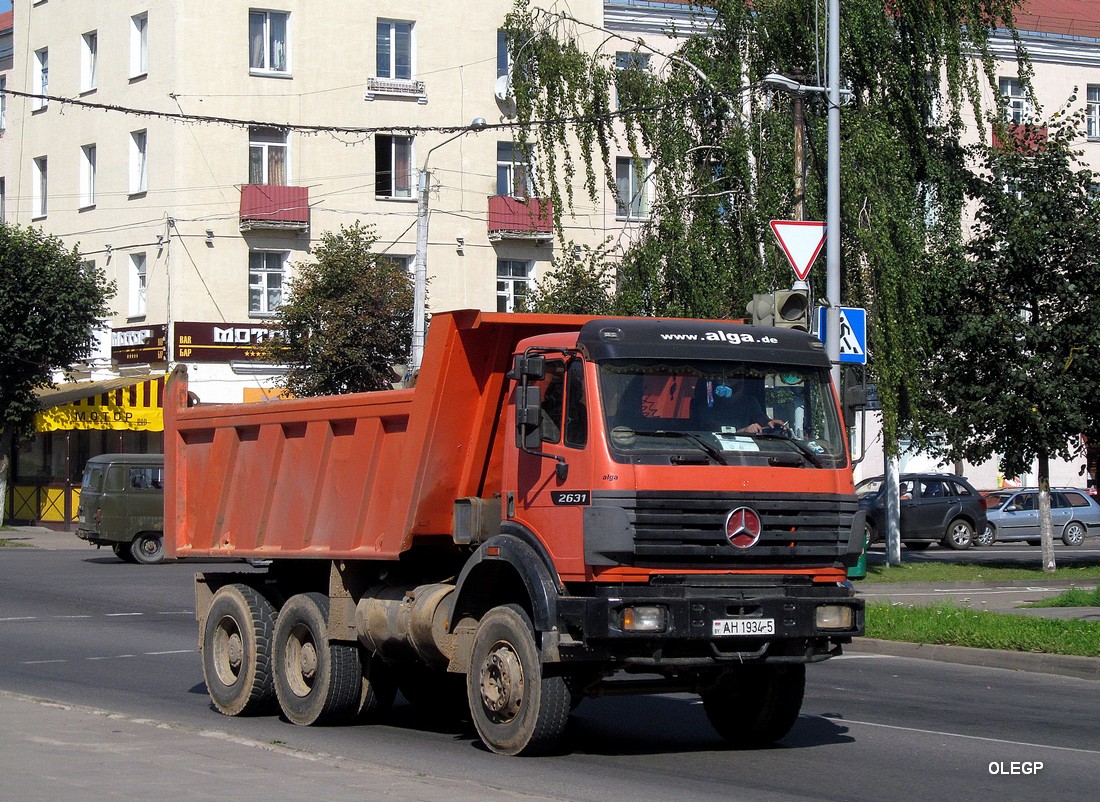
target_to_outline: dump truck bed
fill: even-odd
[[[239,404],[188,406],[186,368],[178,368],[168,383],[165,406],[166,544],[169,555],[274,558],[394,558],[420,540],[452,536],[455,499],[499,493],[505,397],[510,356],[519,340],[539,334],[578,330],[590,317],[501,314],[464,310],[433,315],[416,388],[345,395]]]

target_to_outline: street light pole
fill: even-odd
[[[409,365],[409,376],[413,375],[419,368],[422,360],[425,338],[426,298],[430,176],[427,165],[433,151],[473,131],[477,131],[487,127],[486,119],[478,117],[474,119],[468,127],[429,149],[425,155],[422,168],[418,171],[417,200],[417,233],[414,272],[413,328]]]

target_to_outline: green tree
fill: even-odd
[[[575,246],[571,243],[562,250],[562,255],[554,258],[549,269],[537,282],[534,290],[527,295],[524,302],[525,311],[538,313],[608,315],[614,314],[613,284],[614,280],[614,266],[609,259],[607,242],[596,248],[585,246]]]
[[[296,265],[297,275],[289,284],[288,296],[276,315],[276,335],[264,345],[269,359],[287,365],[286,388],[298,397],[359,392],[388,388],[393,378],[392,365],[407,363],[412,333],[413,281],[403,263],[373,251],[378,239],[373,228],[356,223],[349,228],[341,226],[339,233],[326,232],[312,252],[316,261]]]
[[[686,36],[674,54],[657,54],[638,41],[632,57],[616,61],[614,52],[591,53],[586,43],[603,38],[616,51],[611,35],[592,36],[592,26],[559,13],[531,8],[528,0],[518,0],[505,23],[513,58],[512,84],[519,121],[519,147],[535,154],[536,181],[558,214],[573,202],[573,184],[582,182],[593,203],[605,188],[616,191],[616,156],[627,149],[636,160],[649,159],[652,206],[634,241],[624,251],[618,273],[617,306],[628,314],[743,318],[751,294],[788,286],[794,276],[767,229],[768,219],[793,219],[795,199],[792,96],[766,87],[760,79],[777,72],[820,86],[826,47],[820,4],[806,0],[718,0],[696,6],[704,34]],[[843,302],[870,310],[869,332],[889,449],[894,449],[901,426],[919,431],[924,394],[920,368],[929,344],[924,298],[953,266],[962,240],[962,209],[966,172],[959,136],[963,130],[963,110],[979,108],[982,83],[995,88],[996,78],[989,40],[992,30],[1006,26],[1011,35],[1015,0],[960,0],[942,4],[919,0],[843,0],[841,76],[851,95],[841,115]],[[806,218],[824,220],[827,105],[820,93],[805,96],[806,168]],[[809,278],[816,296],[824,297],[825,271],[818,268]],[[1029,70],[1022,56],[1018,72],[1026,81]]]
[[[949,457],[979,462],[999,454],[1004,476],[1027,473],[1036,464],[1040,493],[1044,569],[1054,570],[1049,508],[1049,463],[1052,458],[1074,458],[1082,449],[1080,435],[1100,436],[1100,296],[1094,289],[1100,285],[1100,202],[1094,193],[1096,175],[1082,167],[1072,144],[1084,140],[1080,117],[1059,112],[1047,127],[1023,126],[999,134],[1006,146],[977,148],[983,168],[973,187],[980,206],[958,271],[951,273],[933,307],[935,349],[931,350],[929,381],[938,388],[935,427],[945,433]]]
[[[0,498],[6,498],[7,457],[13,443],[34,435],[34,416],[38,409],[36,389],[53,386],[52,375],[56,369],[64,370],[90,356],[94,348],[93,331],[109,313],[107,302],[116,289],[96,266],[84,263],[76,249],[67,251],[60,239],[45,234],[39,229],[0,224],[0,360]]]

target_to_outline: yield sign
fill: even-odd
[[[825,223],[806,221],[791,221],[771,220],[770,225],[780,246],[787,257],[798,279],[805,280],[814,261],[818,255],[825,241]]]

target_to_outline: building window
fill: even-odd
[[[6,76],[0,76],[0,131],[6,130],[7,95],[6,94]]]
[[[512,63],[508,45],[508,39],[506,31],[498,28],[497,35],[497,78],[510,76]]]
[[[510,196],[520,198],[530,198],[533,194],[533,186],[529,161],[514,142],[497,142],[497,195]]]
[[[265,127],[250,127],[249,132],[249,184],[288,185],[288,136],[286,131]]]
[[[648,182],[649,160],[645,159],[638,161],[628,157],[621,157],[616,159],[616,183],[617,187],[616,206],[616,214],[618,219],[635,220],[647,219],[649,213]]]
[[[1009,120],[1013,123],[1018,125],[1030,121],[1030,108],[1026,93],[1023,86],[1017,78],[999,78],[1000,93],[1006,99],[1006,112]]]
[[[130,140],[130,164],[129,191],[131,195],[147,192],[147,130],[131,131]]]
[[[407,136],[377,135],[375,139],[376,171],[376,197],[412,198],[413,176],[412,161],[413,139]]]
[[[249,255],[249,315],[262,316],[273,314],[282,304],[282,292],[285,270],[289,257],[289,252],[251,251]]]
[[[1092,84],[1087,86],[1087,96],[1086,119],[1087,137],[1091,139],[1100,138],[1100,85]]]
[[[145,253],[130,254],[129,275],[129,299],[128,316],[132,318],[137,317],[142,317],[146,314],[147,306],[147,262]]]
[[[34,158],[32,164],[32,218],[41,218],[47,216],[48,206],[48,162],[47,157]]]
[[[531,262],[519,260],[497,260],[497,311],[510,313],[523,308],[523,302],[526,297],[531,278]]]
[[[82,146],[81,151],[80,174],[80,208],[92,207],[95,203],[96,181],[96,144]]]
[[[621,51],[616,53],[615,62],[617,84],[621,73],[628,70],[634,70],[645,72],[649,70],[650,58],[649,54],[645,54],[632,51]],[[621,103],[619,99],[620,95],[620,91],[617,87],[616,92],[616,108],[620,107]]]
[[[404,80],[410,80],[413,74],[412,67],[412,33],[413,23],[387,20],[377,20],[377,38],[376,71],[377,77]]]
[[[130,78],[145,76],[148,71],[148,13],[142,13],[131,18]]]
[[[6,222],[6,179],[0,176],[0,223]]]
[[[48,92],[48,47],[34,52],[33,93],[38,96],[45,96]],[[32,101],[32,111],[38,111],[47,107],[47,100],[43,97],[34,97]]]
[[[95,30],[82,35],[81,60],[81,92],[88,92],[97,88],[97,81],[98,35]]]
[[[270,73],[287,73],[289,69],[288,48],[288,27],[289,13],[274,11],[261,11],[251,10],[249,14],[249,66],[251,72]]]

